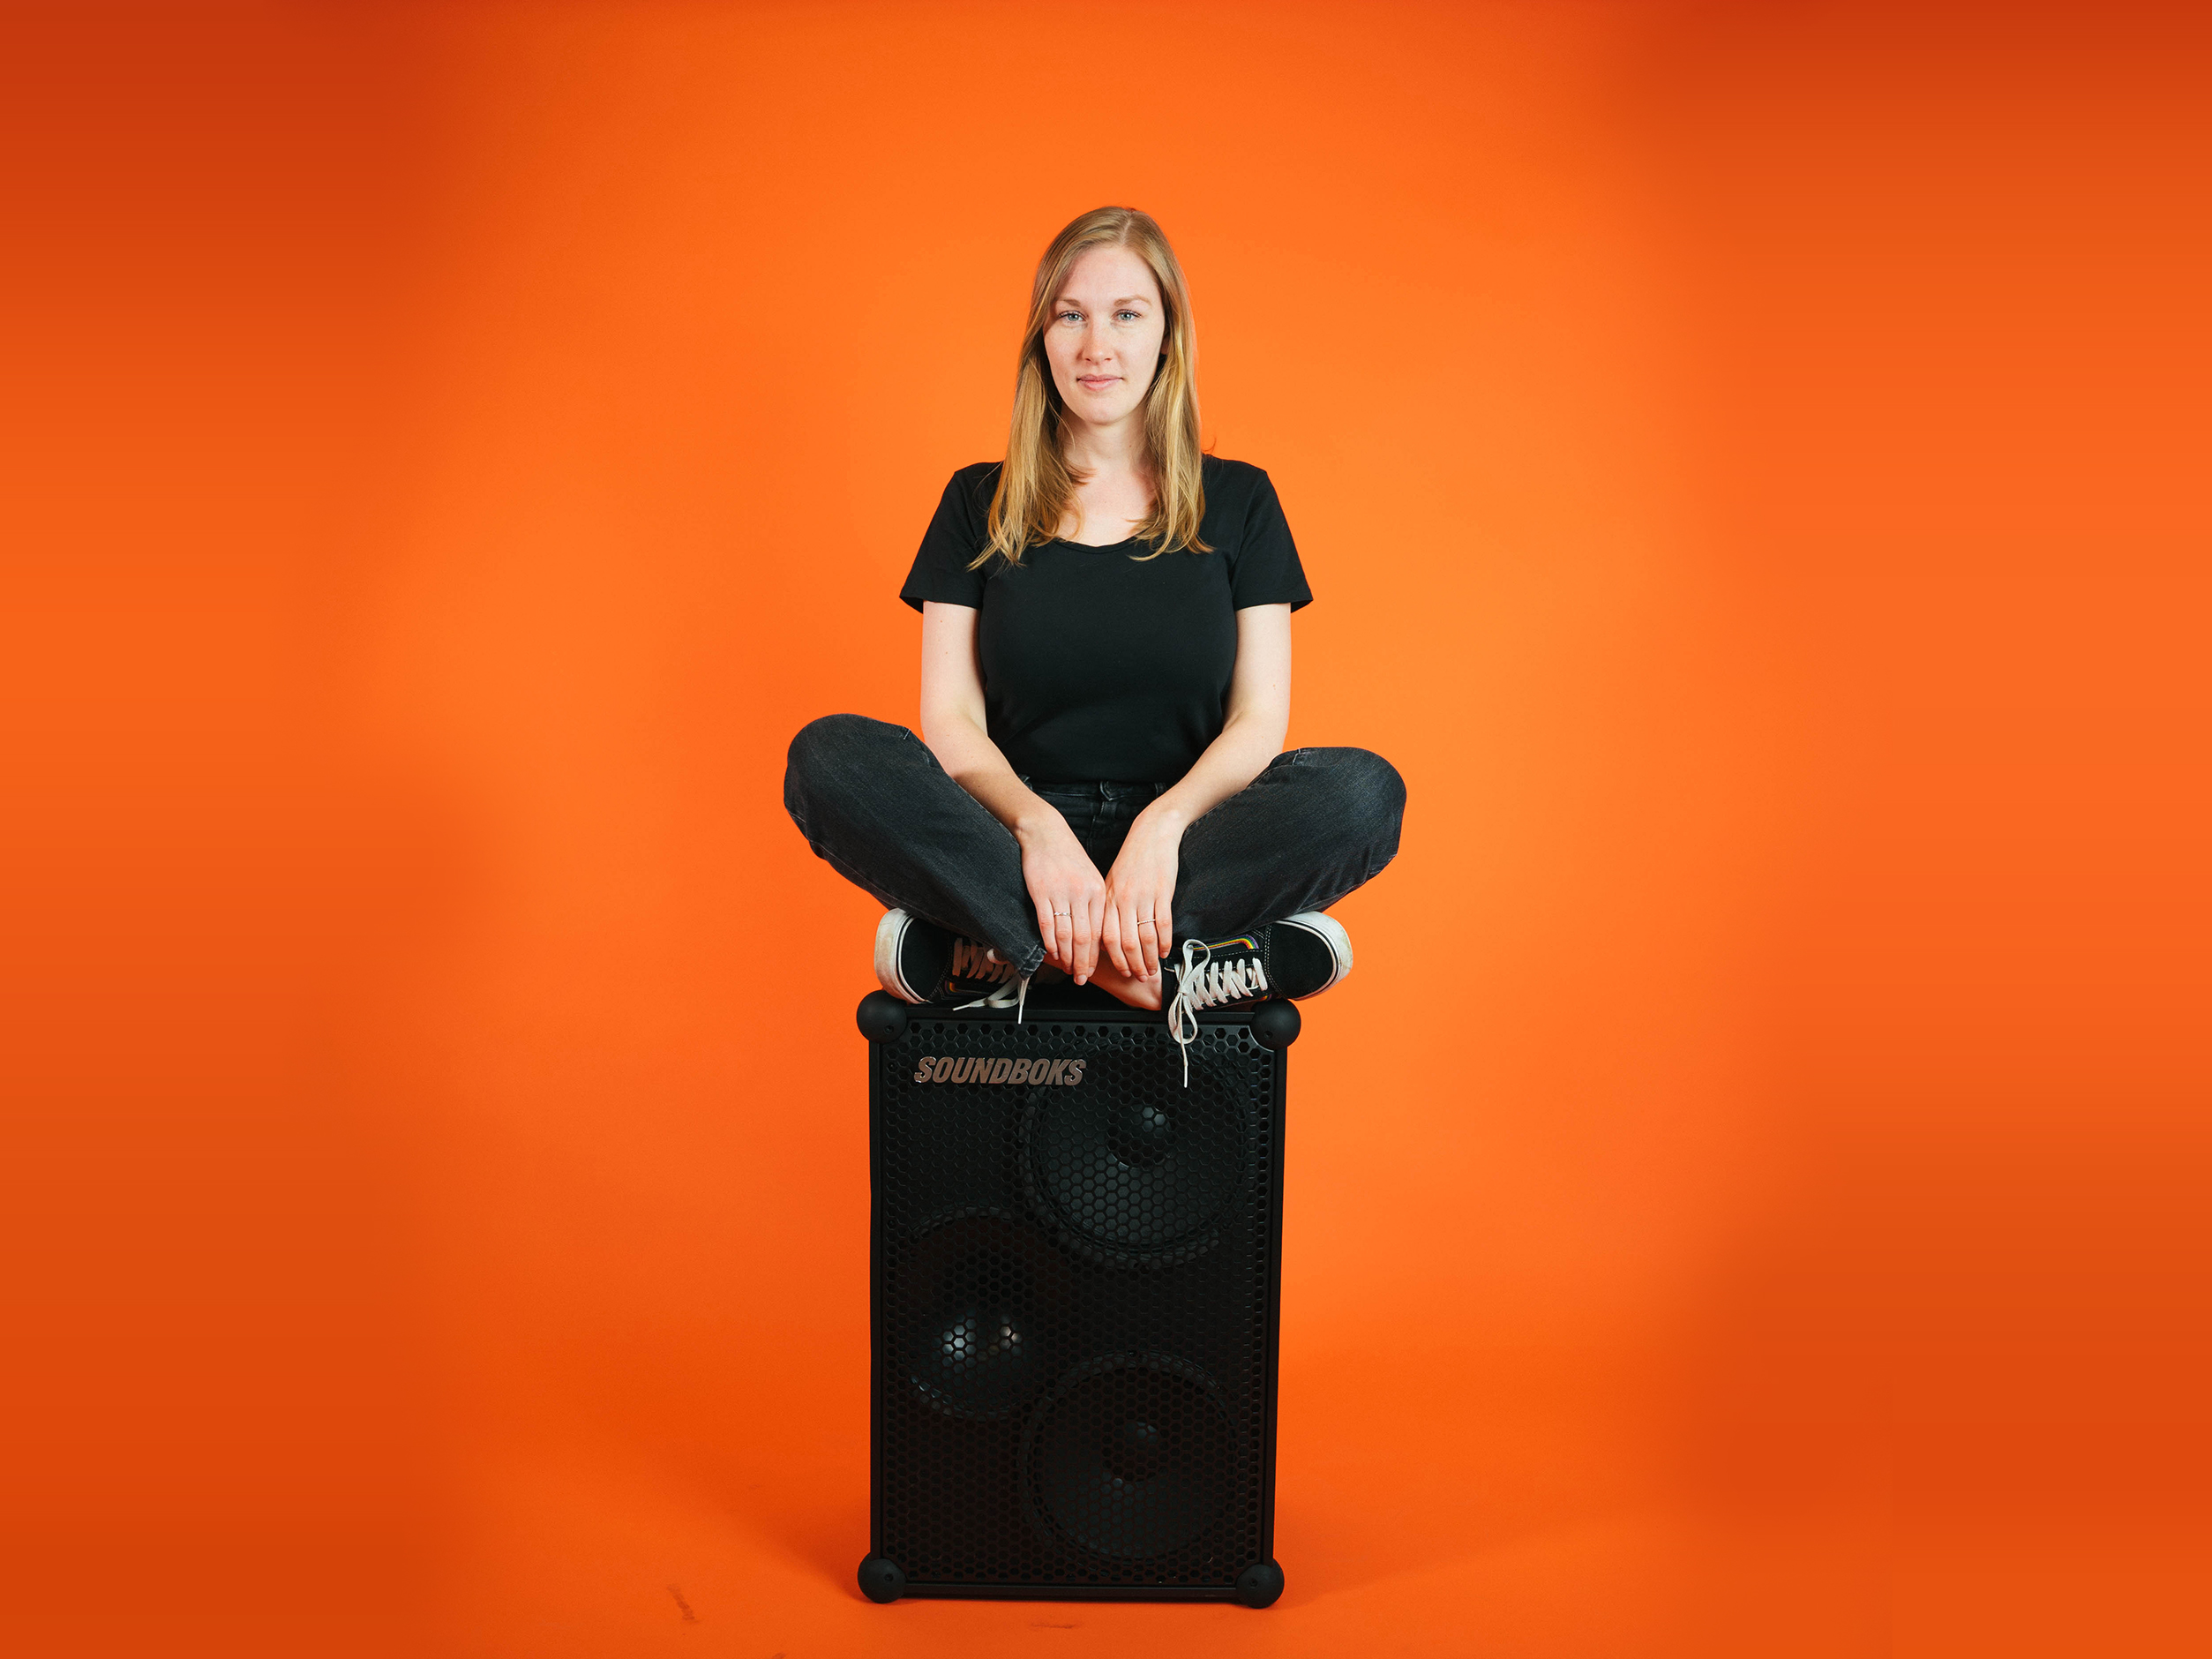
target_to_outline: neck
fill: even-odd
[[[1109,426],[1100,426],[1072,416],[1064,420],[1062,453],[1069,467],[1087,482],[1102,475],[1141,474],[1146,469],[1142,404],[1125,417]]]

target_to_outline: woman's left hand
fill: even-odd
[[[1106,878],[1100,942],[1114,965],[1129,977],[1148,980],[1158,979],[1161,961],[1171,952],[1173,902],[1178,875],[1181,822],[1147,813],[1136,818]]]

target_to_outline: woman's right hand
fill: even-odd
[[[1106,883],[1090,857],[1060,814],[1048,810],[1034,827],[1024,825],[1016,830],[1021,848],[1024,882],[1036,910],[1047,961],[1069,972],[1079,985],[1087,982],[1096,967],[1101,936]]]

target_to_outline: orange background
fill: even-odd
[[[21,1077],[6,1212],[19,1347],[4,1542],[13,1652],[612,1654],[2194,1654],[2206,1645],[2205,814],[2205,40],[2183,10],[1269,4],[1098,8],[845,4],[26,9],[5,59],[19,357],[6,456],[18,962],[4,1016]],[[947,473],[999,450],[1030,266],[1067,218],[1111,201],[1158,215],[1193,282],[1208,441],[1274,476],[1319,600],[1299,618],[1293,741],[1373,747],[1410,784],[1402,857],[1343,906],[1360,971],[1308,1011],[1292,1070],[1278,1543],[1290,1589],[1270,1610],[860,1601],[851,1575],[866,1544],[865,1050],[852,1026],[875,909],[810,856],[779,806],[784,745],[824,711],[913,720],[918,622],[892,597]]]

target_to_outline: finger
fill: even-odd
[[[1119,905],[1110,893],[1101,897],[1099,936],[1101,953],[1117,971],[1126,973],[1126,947],[1121,936],[1121,920]]]
[[[1139,906],[1134,899],[1125,898],[1120,901],[1120,923],[1128,964],[1126,971],[1132,978],[1143,978],[1144,971],[1141,935],[1136,925],[1139,919]]]
[[[1095,902],[1078,897],[1071,900],[1069,967],[1078,984],[1086,983],[1095,970],[1098,942],[1098,920]]]
[[[1054,950],[1054,930],[1050,899],[1033,898],[1040,936],[1049,958]]]
[[[1116,895],[1106,925],[1121,942],[1115,950],[1115,966],[1135,980],[1143,970],[1143,952],[1137,950],[1137,906]]]
[[[1101,952],[1106,923],[1106,910],[1103,890],[1092,893],[1086,898],[1084,913],[1091,940],[1085,959],[1085,979],[1096,974]]]
[[[1140,926],[1138,936],[1143,946],[1147,978],[1155,978],[1158,974],[1162,951],[1156,916],[1148,916],[1143,924]]]
[[[1054,914],[1054,955],[1056,965],[1065,968],[1071,966],[1074,960],[1075,924],[1072,898],[1062,898]]]
[[[1122,899],[1120,904],[1120,925],[1128,966],[1126,971],[1133,978],[1142,978],[1143,972],[1143,960],[1140,935],[1136,927],[1139,908],[1135,899]]]

